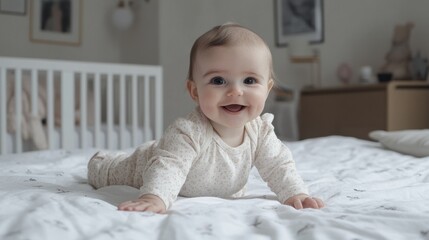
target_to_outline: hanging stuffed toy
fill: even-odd
[[[38,91],[37,102],[38,110],[36,114],[32,114],[31,109],[31,84],[30,79],[28,75],[24,74],[22,78],[21,107],[22,109],[21,122],[17,124],[21,124],[21,135],[23,140],[31,140],[35,147],[40,150],[43,149],[47,149],[48,145],[46,134],[44,130],[43,126],[46,122],[46,93],[44,89],[39,86]],[[9,84],[10,86],[8,90],[9,95],[8,99],[7,110],[8,111],[7,118],[7,127],[9,132],[12,133],[16,132],[16,126],[17,122],[16,115],[16,103],[15,88],[14,84]]]
[[[38,77],[37,106],[37,113],[32,115],[31,106],[31,81],[29,72],[24,72],[22,75],[21,109],[22,107],[21,124],[21,135],[23,140],[31,140],[36,150],[48,149],[48,140],[46,128],[47,122],[47,104],[46,81],[46,76],[40,73]],[[15,88],[14,84],[8,84],[7,119],[7,128],[9,133],[15,133],[17,120],[16,117],[16,103]],[[54,108],[54,127],[60,127],[61,123],[61,98],[60,91],[59,76],[54,76],[54,100],[53,104]],[[75,88],[74,106],[70,105],[75,109],[74,118],[76,127],[80,124],[80,86],[79,81],[76,81]],[[94,109],[93,92],[90,88],[87,94],[87,123],[92,125],[94,117]],[[8,73],[8,82],[13,83],[15,78],[13,73]]]

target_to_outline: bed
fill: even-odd
[[[86,167],[89,158],[98,149],[50,150],[0,156],[0,240],[38,239],[174,239],[395,239],[402,240],[429,239],[429,157],[416,157],[389,150],[377,142],[339,136],[330,136],[286,143],[294,155],[298,170],[310,188],[311,195],[323,198],[327,206],[320,210],[309,209],[297,210],[279,203],[254,168],[249,179],[246,197],[238,199],[224,199],[211,197],[179,198],[165,216],[146,212],[122,212],[116,210],[117,203],[137,197],[139,190],[126,186],[111,186],[95,190],[87,184]]]
[[[52,150],[56,149],[95,148],[120,149],[136,146],[142,142],[160,138],[163,130],[162,87],[162,67],[153,65],[120,64],[39,59],[0,57],[0,154],[7,154],[46,149]]]

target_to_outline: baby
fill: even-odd
[[[309,197],[308,191],[295,167],[295,163],[289,150],[276,136],[272,124],[273,116],[269,114],[260,115],[263,110],[267,97],[274,83],[274,77],[270,50],[262,38],[250,30],[239,25],[229,23],[215,27],[198,38],[191,49],[187,86],[188,92],[197,105],[196,109],[185,118],[180,118],[168,127],[160,140],[146,143],[140,146],[131,154],[98,152],[90,160],[88,166],[88,179],[90,184],[97,188],[109,185],[128,185],[140,189],[141,194],[138,199],[121,203],[117,209],[127,211],[150,211],[158,213],[165,213],[179,195],[187,197],[210,196],[230,198],[243,196],[245,187],[251,168],[255,166],[264,180],[282,203],[297,208],[322,208],[324,204],[321,199]]]

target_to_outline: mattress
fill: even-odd
[[[261,179],[257,171],[252,169],[245,197],[237,199],[224,199],[212,197],[179,198],[165,216],[146,212],[123,212],[117,210],[117,203],[134,198],[139,194],[137,189],[125,186],[111,186],[95,190],[87,184],[86,164],[96,149],[66,151],[62,150],[33,152],[0,156],[0,240],[37,239],[206,239],[389,239],[429,239],[429,158],[416,158],[384,149],[378,143],[338,136],[332,136],[288,143],[296,160],[298,170],[310,188],[311,194],[325,200],[326,207],[319,210],[311,209],[297,210],[279,203],[275,196]]]

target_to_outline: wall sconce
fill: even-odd
[[[133,1],[121,0],[119,0],[118,5],[117,3],[117,8],[114,9],[112,17],[112,20],[115,27],[120,30],[126,30],[130,27],[133,22],[134,18],[134,15],[131,9],[132,4],[133,6]]]

